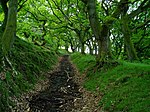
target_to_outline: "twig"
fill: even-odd
[[[65,70],[66,73],[68,78],[67,81],[67,82],[71,79],[73,78],[71,77],[70,77],[67,71]]]

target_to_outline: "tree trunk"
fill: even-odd
[[[70,46],[73,53],[75,52],[75,48],[72,42],[70,42]]]
[[[103,25],[100,24],[98,18],[98,16],[96,10],[96,0],[88,0],[87,2],[89,17],[90,24],[93,32],[97,41],[98,41],[98,45],[99,49],[98,50],[97,63],[99,63],[99,64],[103,63],[107,60],[109,60],[107,59],[112,56],[110,56],[111,52],[110,54],[109,38],[109,25],[106,23],[110,23],[108,22],[110,21],[103,23]]]
[[[94,45],[95,55],[99,54],[98,53],[98,47],[95,43]]]
[[[79,38],[79,40],[81,51],[82,54],[85,54],[85,47],[84,38],[82,34],[82,31],[78,31],[80,32],[77,32],[77,34]]]
[[[89,52],[92,56],[93,54],[93,49],[90,43],[88,44],[87,45],[89,49]]]
[[[68,53],[69,51],[68,52],[69,47],[68,43],[67,41],[65,45],[65,49]]]
[[[18,0],[9,0],[8,16],[7,21],[6,27],[2,37],[2,47],[3,55],[4,55],[8,54],[9,50],[10,50],[11,46],[13,43],[13,41],[15,37],[16,32],[17,20],[17,10]]]
[[[128,19],[125,15],[122,19],[122,30],[124,37],[124,42],[126,47],[127,57],[128,55],[128,60],[133,61],[133,60],[137,60],[138,58],[133,44],[131,40],[131,31],[130,33],[131,30],[129,28],[128,23],[129,25]]]
[[[83,42],[81,44],[81,54],[85,54],[85,46]]]
[[[104,24],[103,26],[102,24],[102,28],[100,34],[100,39],[99,37],[98,42],[99,50],[98,48],[99,52],[98,57],[97,56],[97,61],[102,62],[102,63],[110,59],[112,59],[111,49],[110,45],[109,36],[109,27],[108,26]]]

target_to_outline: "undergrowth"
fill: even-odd
[[[32,44],[18,38],[17,38],[14,44],[10,54],[8,57],[8,58],[10,62],[14,68],[14,70],[11,68],[9,63],[7,62],[5,62],[5,67],[3,63],[1,63],[0,70],[0,112],[6,112],[10,111],[10,108],[15,105],[11,100],[11,97],[18,96],[23,92],[25,92],[33,88],[34,84],[39,80],[44,78],[45,77],[41,75],[49,70],[53,68],[52,67],[57,61],[57,56],[54,51],[50,51],[44,48],[36,46]]]
[[[104,69],[97,69],[95,72],[95,67],[96,63],[94,59],[95,59],[95,57],[90,55],[82,55],[78,53],[74,53],[71,57],[73,61],[76,65],[81,74],[86,71],[86,75],[87,77],[85,81],[83,86],[88,90],[95,92],[101,92],[102,96],[102,98],[99,102],[99,106],[101,106],[103,110],[103,111],[112,112],[149,112],[150,108],[150,65],[146,64],[138,63],[132,63],[123,61],[117,62],[119,63],[117,66],[107,67],[107,70],[103,68]]]

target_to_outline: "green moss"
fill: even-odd
[[[0,112],[8,112],[9,110],[9,105],[13,106],[13,102],[8,98],[14,96],[18,96],[23,92],[25,92],[33,88],[34,84],[39,80],[41,80],[45,77],[41,74],[45,73],[51,69],[52,69],[52,66],[56,64],[57,60],[57,55],[52,51],[50,51],[45,48],[39,47],[25,41],[18,38],[17,38],[12,49],[11,48],[11,52],[8,58],[13,66],[17,72],[17,74],[12,70],[7,62],[6,63],[5,70],[4,72],[1,65],[0,69],[0,73],[4,75],[6,77],[2,80],[0,77]]]
[[[104,111],[113,112],[140,112],[149,112],[150,108],[150,88],[149,90],[150,84],[150,65],[139,63],[133,63],[125,62],[123,61],[119,62],[118,66],[109,66],[109,69],[106,65],[107,70],[99,69],[95,72],[94,73],[95,66],[92,66],[88,63],[90,61],[84,61],[83,67],[81,67],[83,62],[83,60],[88,60],[88,57],[90,57],[89,60],[93,57],[94,58],[94,56],[83,56],[79,54],[73,54],[72,57],[74,63],[75,63],[81,72],[85,71],[90,66],[92,70],[87,71],[87,78],[84,83],[84,87],[88,90],[95,92],[96,92],[97,88],[99,88],[99,93],[100,91],[103,95],[102,99],[99,102],[99,106],[101,106]],[[94,60],[93,61],[93,65],[94,65]],[[77,57],[80,56],[80,58]],[[96,66],[96,61],[95,64]]]

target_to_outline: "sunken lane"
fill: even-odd
[[[31,112],[73,112],[74,110],[74,100],[82,97],[82,95],[79,91],[79,87],[73,80],[74,74],[74,69],[72,66],[72,65],[69,60],[69,56],[67,55],[65,55],[60,58],[60,59],[58,67],[51,73],[50,72],[49,81],[49,86],[47,89],[32,97],[32,99],[29,103],[30,109]]]

